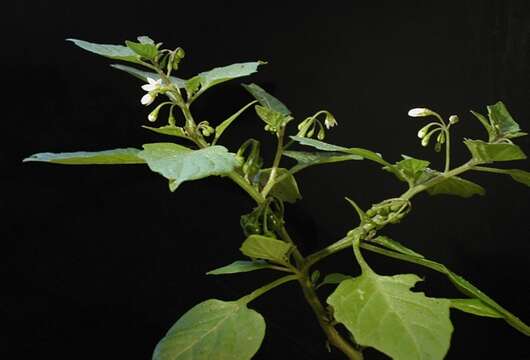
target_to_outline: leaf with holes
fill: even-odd
[[[245,304],[234,301],[227,302],[215,299],[210,299],[195,306],[183,315],[169,330],[155,348],[152,360],[208,360],[212,359],[235,360],[247,360],[252,358],[259,349],[265,334],[265,322],[262,316],[254,310],[247,308]]]

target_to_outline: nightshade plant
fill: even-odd
[[[431,169],[427,161],[406,156],[392,164],[377,153],[366,149],[334,145],[322,141],[337,122],[331,113],[323,110],[298,122],[284,104],[256,84],[242,85],[254,99],[218,125],[195,121],[190,107],[206,91],[220,83],[254,73],[263,62],[246,62],[212,69],[186,80],[173,76],[184,56],[183,48],[166,49],[145,35],[135,41],[127,41],[126,46],[96,44],[74,39],[69,41],[90,52],[137,66],[111,65],[142,80],[145,93],[141,99],[143,106],[154,106],[147,118],[151,123],[166,118],[168,123],[158,127],[144,126],[148,130],[167,135],[176,141],[144,144],[143,149],[127,148],[92,152],[38,153],[23,160],[68,164],[144,164],[167,179],[171,191],[176,191],[183,182],[215,175],[223,176],[242,188],[255,202],[255,207],[240,218],[245,239],[239,249],[250,260],[239,260],[207,273],[214,276],[267,269],[286,275],[235,300],[229,301],[214,299],[204,301],[186,312],[169,330],[155,347],[153,360],[250,359],[258,350],[265,334],[265,321],[259,313],[247,307],[253,300],[280,285],[292,281],[298,283],[307,302],[314,313],[330,345],[341,351],[349,359],[363,359],[363,348],[372,347],[396,360],[443,359],[448,350],[453,329],[449,314],[452,308],[475,315],[502,319],[525,335],[530,335],[530,327],[470,283],[441,264],[427,258],[383,234],[386,225],[399,223],[411,210],[414,196],[424,191],[431,195],[446,194],[468,197],[485,193],[483,187],[459,176],[470,171],[504,174],[530,187],[530,173],[522,170],[490,167],[491,163],[525,159],[527,155],[511,140],[524,135],[502,102],[487,106],[487,116],[471,111],[487,131],[487,139],[464,139],[470,154],[469,161],[457,166],[451,164],[451,128],[460,120],[455,114],[446,119],[426,107],[409,110],[409,116],[430,120],[417,132],[423,146],[434,144],[434,149],[445,156],[444,170]],[[301,198],[294,175],[308,167],[328,163],[365,159],[375,162],[407,186],[407,190],[395,197],[379,201],[364,209],[347,197],[360,223],[339,240],[313,254],[302,254],[288,233],[284,219],[285,203],[293,203]],[[464,296],[456,299],[426,297],[425,293],[410,291],[421,278],[414,274],[380,275],[363,259],[364,250],[432,269],[445,275]],[[245,139],[235,153],[220,145],[222,134],[251,106],[263,123],[265,131],[278,140],[276,152],[271,166],[264,166],[259,140]],[[352,267],[359,265],[362,274],[356,277],[337,273],[322,275],[314,267],[319,261],[344,249],[354,249]],[[328,299],[321,299],[316,290],[323,286],[337,286]],[[295,165],[287,168],[281,162],[286,157],[295,160]]]

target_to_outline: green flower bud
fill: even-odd
[[[442,144],[438,142],[436,143],[434,148],[436,152],[440,152],[441,150],[441,148]]]
[[[442,131],[441,130],[437,137],[436,141],[441,144],[445,143],[445,133]]]
[[[159,105],[148,115],[148,119],[150,122],[154,122],[156,121],[160,110],[163,106],[167,104],[168,103],[163,103]]]
[[[324,140],[325,136],[325,132],[323,128],[320,128],[319,132],[318,130],[317,136],[318,140]]]
[[[181,59],[183,59],[185,56],[185,51],[180,47],[178,47],[175,51],[176,56]]]
[[[457,124],[455,123],[459,122],[459,117],[456,115],[451,115],[449,118],[449,123],[452,124]]]

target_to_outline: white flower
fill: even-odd
[[[155,80],[149,77],[147,77],[148,84],[144,84],[141,88],[146,91],[148,92],[152,92],[156,90],[161,87],[162,83],[162,81],[161,79]]]
[[[324,122],[326,129],[328,129],[328,130],[333,127],[337,125],[338,124],[335,118],[330,114],[329,113],[327,117],[326,115],[326,118]]]
[[[141,104],[146,105],[146,106],[151,104],[155,99],[155,96],[150,93],[146,93],[141,99]]]
[[[408,116],[413,117],[423,117],[427,116],[434,115],[434,113],[432,110],[425,108],[414,108],[408,111]]]

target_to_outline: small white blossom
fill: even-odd
[[[414,108],[408,111],[408,116],[413,117],[422,117],[429,116],[434,114],[432,111],[432,110],[425,108]]]
[[[157,119],[157,117],[158,113],[151,112],[148,116],[148,120],[151,122],[155,122]]]
[[[338,124],[336,120],[333,116],[327,116],[324,122],[326,129],[328,129],[328,130],[333,127],[337,125]]]
[[[146,91],[148,92],[152,92],[156,90],[161,87],[162,83],[162,81],[161,79],[155,80],[149,77],[147,77],[148,84],[144,84],[141,88]]]
[[[154,97],[151,93],[146,93],[141,99],[141,104],[146,105],[146,106],[151,104],[155,99],[155,95]]]

